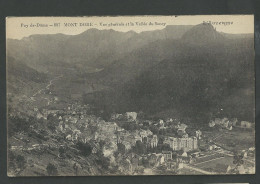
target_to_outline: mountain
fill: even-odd
[[[39,72],[23,63],[15,60],[14,58],[8,56],[7,61],[7,84],[8,92],[11,93],[17,93],[15,94],[21,93],[21,90],[24,89],[28,91],[39,84],[40,84],[44,83],[48,81],[49,77],[44,73]]]
[[[166,116],[188,117],[196,121],[207,123],[212,116],[218,116],[235,117],[252,121],[254,102],[254,64],[254,46],[253,37],[240,37],[229,39],[218,32],[210,25],[201,24],[193,27],[183,35],[181,39],[171,40],[161,40],[161,42],[154,42],[136,52],[130,60],[126,60],[126,66],[111,65],[111,69],[98,72],[104,74],[99,77],[108,79],[107,82],[113,79],[124,81],[122,85],[115,85],[113,89],[106,91],[85,95],[85,101],[93,103],[99,107],[111,112],[142,111],[153,116],[164,114]],[[156,46],[160,45],[162,49],[158,49]],[[224,108],[223,112],[219,111]],[[117,84],[121,82],[114,82]]]
[[[210,42],[221,42],[225,41],[223,36],[218,32],[216,30],[211,24],[205,23],[203,23],[196,26],[195,26],[189,30],[182,36],[182,40],[186,42],[188,42],[188,44],[207,44]]]
[[[200,24],[196,26],[168,26],[161,30],[149,31],[138,33],[132,31],[126,32],[120,32],[112,30],[104,30],[90,29],[78,35],[65,35],[61,34],[49,35],[35,35],[19,40],[8,39],[7,44],[8,56],[22,67],[29,66],[30,70],[22,69],[30,72],[34,79],[27,76],[27,80],[35,80],[44,73],[51,77],[61,73],[64,77],[54,87],[55,94],[63,94],[69,98],[71,94],[84,94],[84,102],[93,104],[97,109],[105,111],[109,116],[111,112],[142,111],[152,115],[169,115],[194,118],[203,117],[204,123],[213,116],[225,116],[251,120],[254,106],[254,58],[254,44],[252,35],[232,35],[219,32],[210,24]],[[10,85],[14,85],[17,81],[9,81]],[[223,113],[218,111],[224,109]]]
[[[119,59],[125,57],[125,55],[150,43],[159,40],[163,40],[175,38],[180,38],[186,30],[193,26],[167,26],[164,30],[160,30],[143,32],[139,34],[133,31],[125,32],[120,32],[112,30],[106,30],[90,29],[78,35],[65,35],[61,34],[47,35],[31,35],[20,40],[10,39],[7,40],[7,47],[8,55],[15,59],[19,58],[20,62],[26,63],[29,66],[39,71],[46,72],[46,71],[56,73],[62,72],[67,68],[72,68],[76,70],[85,70],[87,73],[102,69]]]

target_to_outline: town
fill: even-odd
[[[38,141],[34,142],[29,140],[22,131],[12,136],[9,147],[11,152],[27,152],[31,154],[36,150],[41,151],[48,149],[60,150],[56,154],[57,159],[67,160],[69,156],[64,154],[68,148],[77,149],[79,154],[86,157],[90,157],[90,155],[101,155],[106,159],[107,165],[107,174],[145,175],[160,174],[234,174],[248,174],[254,172],[254,167],[255,149],[253,146],[246,149],[234,151],[221,144],[217,139],[226,134],[236,131],[248,132],[253,130],[254,124],[246,121],[239,122],[236,118],[231,119],[225,118],[215,118],[209,122],[207,128],[197,129],[190,129],[188,125],[182,123],[179,119],[172,117],[165,119],[149,120],[143,119],[142,112],[113,113],[108,121],[103,120],[102,118],[92,114],[90,105],[83,105],[78,102],[67,104],[66,108],[56,109],[39,108],[34,106],[26,112],[27,116],[23,121],[31,122],[31,120],[41,122],[42,125],[30,123],[28,130],[30,138],[35,137]],[[23,119],[24,115],[12,109],[9,113],[9,119],[12,121]],[[60,100],[54,96],[47,104],[56,103]],[[56,140],[56,143],[49,140],[48,135]],[[43,124],[46,124],[48,131],[44,130]],[[74,162],[76,168],[80,162]],[[88,175],[93,174],[90,169]],[[19,169],[15,172],[21,172],[21,168]],[[74,174],[79,175],[79,170]],[[216,136],[212,133],[216,131]],[[235,158],[239,158],[236,162]],[[30,160],[32,163],[36,161]]]

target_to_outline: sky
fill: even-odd
[[[24,37],[27,37],[34,34],[55,34],[60,33],[70,35],[76,35],[81,33],[89,29],[94,28],[102,30],[105,29],[113,29],[117,31],[127,32],[128,31],[134,31],[138,33],[144,31],[149,31],[162,29],[169,25],[195,25],[200,24],[204,22],[211,23],[215,27],[217,31],[221,32],[237,34],[250,33],[254,33],[254,15],[199,15],[195,16],[129,16],[107,17],[6,17],[6,38],[21,39]]]

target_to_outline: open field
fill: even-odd
[[[193,163],[193,166],[203,170],[212,172],[216,172],[218,171],[217,166],[217,164],[226,165],[232,166],[230,167],[233,168],[236,166],[233,163],[233,158],[234,157],[225,155],[224,157],[216,157],[208,160],[204,162],[197,162]],[[244,167],[246,168],[255,166],[253,164],[246,161],[244,161]]]
[[[256,146],[255,145],[255,131],[251,129],[252,130],[245,130],[237,128],[235,128],[231,131],[225,130],[221,131],[217,130],[214,130],[210,132],[204,132],[205,136],[210,139],[214,139],[213,142],[219,146],[227,150],[231,151],[235,151],[248,150],[248,148]],[[221,133],[221,137],[220,135]]]

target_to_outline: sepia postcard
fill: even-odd
[[[254,52],[254,15],[198,15],[196,16],[126,16],[104,17],[6,17],[7,77],[8,177],[24,176],[80,176],[121,175],[198,175],[255,174],[255,87]]]

